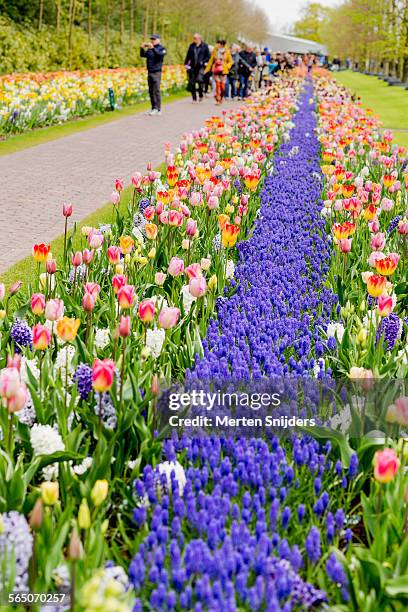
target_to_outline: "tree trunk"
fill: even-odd
[[[125,0],[121,0],[120,9],[120,41],[123,42],[124,35],[125,31],[125,24],[124,20],[125,12]]]
[[[57,34],[61,33],[60,32],[61,18],[61,0],[57,0],[56,5],[56,22]]]
[[[129,11],[129,38],[131,42],[133,40],[134,30],[134,0],[130,0]]]
[[[108,63],[109,49],[109,38],[110,30],[109,32],[110,24],[110,11],[109,2],[107,2],[106,7],[105,23],[104,44],[104,63],[106,68]]]
[[[44,1],[45,0],[40,0],[39,5],[39,11],[38,26],[38,30],[41,30],[43,23],[44,2]]]
[[[408,0],[405,1],[404,19],[403,23],[404,23],[405,32],[403,32],[403,42],[402,46],[403,52],[402,71],[402,75],[401,79],[404,83],[408,83]]]
[[[88,8],[87,21],[88,39],[88,43],[92,42],[91,41],[92,35],[92,0],[88,0]]]
[[[149,8],[147,7],[145,12],[144,29],[144,40],[146,40],[148,36],[149,17]]]
[[[70,70],[72,67],[72,55],[73,33],[73,29],[75,17],[76,7],[76,0],[70,0],[69,13],[68,41],[68,66]]]

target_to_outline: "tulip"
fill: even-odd
[[[123,235],[119,238],[120,246],[121,250],[124,255],[127,254],[131,253],[134,247],[134,241],[132,237]]]
[[[153,240],[156,238],[158,232],[158,228],[156,224],[154,223],[146,223],[145,228],[146,235],[148,239]]]
[[[192,296],[196,298],[200,298],[201,297],[205,294],[206,290],[207,287],[205,278],[202,275],[201,277],[191,278],[189,282],[189,291]]]
[[[385,234],[382,232],[378,232],[373,235],[370,243],[371,249],[378,251],[382,251],[385,245]]]
[[[33,246],[33,257],[39,264],[47,259],[50,252],[50,245],[47,245],[43,243],[39,244],[37,244]]]
[[[119,289],[118,294],[118,300],[119,304],[122,309],[127,309],[131,308],[134,302],[135,294],[135,290],[134,286],[130,285],[124,285]]]
[[[76,253],[71,256],[72,265],[75,267],[79,267],[82,263],[83,260],[81,251],[77,251]]]
[[[29,523],[31,529],[35,531],[40,529],[42,525],[44,513],[42,497],[38,497],[30,514]]]
[[[9,288],[9,293],[10,297],[16,294],[20,290],[22,283],[21,281],[16,281],[16,282],[12,284]]]
[[[108,359],[100,360],[101,359],[96,359],[93,364],[92,371],[92,385],[95,391],[99,392],[103,392],[108,391],[111,387],[113,383],[115,368],[115,364],[112,360]]]
[[[120,247],[116,246],[110,246],[107,250],[107,254],[109,262],[113,265],[114,265],[120,262],[121,256],[121,251]]]
[[[392,297],[387,295],[388,294],[383,294],[378,297],[378,312],[381,317],[383,317],[387,316],[392,312],[393,308],[393,301]]]
[[[57,265],[57,263],[55,259],[51,259],[46,261],[46,270],[49,275],[52,275],[56,273]]]
[[[33,314],[38,315],[42,314],[44,312],[45,306],[45,296],[41,293],[36,293],[31,296],[31,298],[30,303]]]
[[[135,189],[139,190],[141,186],[142,180],[142,175],[140,172],[136,172],[132,175],[131,180],[132,184],[135,188]]]
[[[186,235],[190,237],[192,237],[196,236],[197,232],[197,223],[196,221],[192,219],[188,219],[186,223]]]
[[[341,252],[347,254],[345,253],[349,253],[351,250],[352,240],[351,238],[346,238],[339,240],[339,247]]]
[[[112,283],[113,289],[115,294],[118,294],[119,290],[124,286],[126,285],[127,281],[127,276],[126,276],[122,274],[116,274],[112,279]]]
[[[401,397],[395,400],[393,404],[388,407],[386,416],[386,420],[391,423],[397,423],[405,427],[408,427],[408,397],[404,396],[406,397]]]
[[[408,234],[408,220],[403,220],[405,221],[400,221],[398,225],[398,232],[402,235],[407,236]]]
[[[78,514],[78,524],[81,529],[89,529],[91,525],[91,517],[89,507],[86,499],[84,497],[81,502]]]
[[[218,281],[217,277],[216,275],[212,275],[209,280],[208,283],[208,287],[210,291],[215,291],[217,287]]]
[[[83,556],[83,547],[76,528],[75,526],[71,533],[70,540],[68,548],[68,557],[71,561],[75,561],[80,560]],[[71,606],[72,604],[72,598],[71,600]]]
[[[214,210],[218,208],[219,206],[219,200],[218,196],[214,195],[212,195],[208,198],[207,202],[207,206],[209,210]]]
[[[23,409],[26,405],[28,401],[29,397],[26,385],[23,383],[21,383],[17,391],[14,395],[7,399],[6,403],[6,407],[9,413],[17,412]]]
[[[86,282],[84,286],[84,290],[86,293],[90,293],[94,299],[96,301],[99,295],[101,288],[99,284],[95,282]]]
[[[392,481],[395,477],[399,467],[400,462],[394,450],[390,448],[386,448],[381,451],[377,451],[374,456],[373,462],[374,468],[374,477],[380,484],[386,484]]]
[[[51,332],[46,326],[41,324],[36,324],[32,329],[32,341],[34,349],[39,350],[45,350],[49,346],[51,339]]]
[[[200,262],[200,263],[202,270],[207,271],[211,266],[211,259],[209,258],[202,258]]]
[[[367,280],[367,290],[369,294],[373,297],[378,297],[383,294],[386,287],[386,282],[387,282],[385,277],[374,274],[370,274]]]
[[[201,266],[199,263],[193,263],[188,266],[184,271],[188,277],[190,279],[194,278],[201,277],[203,276]]]
[[[5,295],[5,287],[4,283],[0,283],[0,301],[2,301],[4,299]]]
[[[102,245],[104,240],[104,236],[103,235],[100,231],[93,228],[92,228],[89,234],[88,235],[88,243],[92,249],[99,249]]]
[[[376,269],[378,273],[384,276],[388,276],[393,274],[396,268],[400,258],[397,253],[391,253],[386,257],[381,259],[376,262]]]
[[[184,261],[181,259],[173,256],[169,263],[168,272],[171,276],[176,277],[182,274],[184,270]]]
[[[14,368],[18,370],[18,372],[20,372],[21,366],[21,355],[19,354],[15,354],[13,355],[8,355],[7,360],[7,368]]]
[[[92,261],[94,255],[94,251],[93,249],[89,250],[90,249],[84,249],[83,252],[83,261],[86,266],[89,266]]]
[[[158,319],[159,326],[165,329],[170,329],[177,325],[179,318],[180,314],[180,310],[175,307],[165,307],[160,311]]]
[[[97,480],[94,485],[91,491],[91,498],[94,505],[96,507],[100,506],[105,500],[107,496],[108,492],[108,482],[105,478],[104,480]]]
[[[138,308],[138,312],[140,319],[143,323],[150,323],[154,319],[155,313],[155,304],[154,300],[150,299],[146,299],[139,303]]]
[[[115,187],[116,191],[120,192],[122,191],[124,186],[124,182],[123,179],[121,179],[117,178],[115,181]]]
[[[152,247],[148,253],[148,258],[152,260],[155,258],[156,254],[156,248],[154,247]]]
[[[46,319],[50,321],[55,321],[63,317],[64,311],[64,302],[60,299],[55,298],[50,300],[46,304],[44,313]]]
[[[18,391],[20,386],[20,375],[18,369],[14,367],[8,367],[0,371],[0,394],[3,399],[8,399],[15,395]]]
[[[240,233],[240,228],[232,224],[226,223],[224,228],[222,231],[222,243],[224,247],[228,248],[233,247],[236,243],[238,236],[239,231]]]
[[[85,312],[92,312],[95,306],[95,300],[91,293],[86,292],[82,300],[82,305]]]
[[[41,489],[41,495],[43,503],[46,505],[52,506],[55,505],[58,500],[59,496],[59,487],[58,482],[47,482],[42,483],[40,487]]]
[[[156,213],[160,215],[163,210],[159,205],[155,207],[153,206],[147,206],[143,212],[144,216],[147,221],[151,221],[154,217]]]
[[[72,204],[65,204],[65,202],[62,206],[63,212],[63,216],[66,217],[66,218],[71,216],[73,212],[73,208]]]
[[[130,316],[128,316],[122,315],[120,319],[118,332],[119,330],[119,336],[124,338],[129,336],[130,335],[131,327],[131,320]]]
[[[58,320],[56,326],[56,330],[57,334],[63,341],[68,342],[74,340],[77,334],[80,323],[80,319],[70,318],[65,316]]]
[[[155,284],[161,286],[163,285],[167,277],[167,276],[165,273],[161,272],[156,272],[155,275]]]

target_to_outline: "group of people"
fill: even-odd
[[[229,47],[224,39],[219,39],[213,48],[203,41],[201,34],[195,33],[187,51],[184,63],[187,72],[188,82],[188,89],[191,94],[193,103],[202,101],[209,92],[210,86],[214,90],[215,104],[221,104],[224,99],[245,98],[253,91],[269,87],[280,71],[292,69],[297,66],[305,65],[309,71],[318,59],[313,55],[299,55],[291,53],[271,53],[267,48],[255,50],[251,45],[246,44],[242,46],[235,44]],[[150,42],[142,45],[140,51],[141,56],[146,58],[149,93],[152,107],[148,115],[161,115],[161,102],[160,85],[163,62],[166,52],[165,48],[161,43],[159,35],[153,34],[150,38]]]

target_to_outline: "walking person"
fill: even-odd
[[[238,65],[238,71],[240,82],[239,97],[243,99],[248,97],[248,91],[249,79],[257,64],[256,56],[252,49],[249,45],[246,45],[244,49],[240,52],[239,56]]]
[[[198,91],[199,101],[202,101],[203,97],[204,75],[204,70],[210,58],[210,54],[208,46],[202,39],[200,34],[196,33],[193,37],[193,41],[190,45],[187,52],[184,64],[188,72],[189,86],[193,102],[197,102],[197,87]]]
[[[205,73],[212,72],[215,83],[215,96],[216,104],[221,104],[225,94],[225,85],[227,76],[232,66],[233,62],[230,50],[228,48],[224,39],[219,39],[210,57],[210,59],[205,69]]]
[[[237,95],[238,68],[238,64],[240,47],[235,44],[231,46],[231,54],[233,62],[232,66],[227,76],[226,83],[226,90],[225,97],[230,100],[234,99]]]
[[[146,59],[146,63],[148,74],[148,85],[151,104],[151,110],[146,114],[153,115],[161,115],[161,94],[160,89],[162,73],[163,62],[166,52],[166,48],[161,43],[159,34],[151,34],[149,43],[143,43],[140,48],[140,56]]]

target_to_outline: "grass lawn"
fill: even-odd
[[[16,152],[20,150],[63,137],[108,123],[133,114],[142,112],[150,108],[150,102],[144,101],[132,105],[126,106],[112,112],[108,112],[83,118],[73,119],[63,124],[37,129],[21,134],[12,135],[0,141],[0,155],[5,155]],[[184,97],[189,94],[183,90],[165,97],[163,100],[164,105]]]
[[[361,98],[363,105],[374,110],[375,114],[379,116],[385,128],[393,129],[394,137],[395,142],[408,148],[408,91],[401,87],[391,86],[375,77],[361,74],[350,71],[343,71],[333,74],[337,81],[346,86]]]

